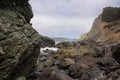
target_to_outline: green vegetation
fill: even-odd
[[[102,21],[107,22],[112,22],[116,20],[119,20],[120,18],[120,6],[119,8],[117,7],[105,7],[103,10],[102,17]]]

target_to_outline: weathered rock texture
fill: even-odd
[[[54,52],[54,51],[47,54],[41,54],[38,62],[32,74],[31,73],[32,80],[119,80],[120,78],[120,54],[119,56],[120,50],[120,43],[110,44],[105,44],[107,43],[102,44],[94,41],[90,41],[86,40],[87,41],[80,41],[73,44],[77,44],[75,45],[66,46],[70,44],[67,42],[62,42],[58,44],[62,46],[57,52]]]
[[[39,34],[33,29],[31,24],[29,22],[33,15],[31,9],[30,4],[29,6],[28,0],[0,0],[0,80],[6,79],[7,80],[13,80],[17,77],[23,76],[27,76],[30,71],[35,63],[36,60],[39,54],[40,38]]]
[[[90,39],[91,41],[91,39],[96,41],[99,42],[104,42],[102,43],[107,42],[107,43],[116,42],[117,40],[117,43],[120,39],[120,18],[117,18],[117,20],[113,20],[108,22],[108,21],[103,20],[105,16],[108,16],[105,18],[110,18],[115,16],[116,19],[116,15],[118,15],[118,14],[120,11],[118,11],[118,13],[117,14],[113,14],[115,15],[112,14],[116,11],[112,11],[114,9],[110,9],[110,10],[109,12],[109,7],[107,8],[105,8],[104,14],[107,13],[105,14],[107,15],[103,15],[103,13],[97,18],[96,18],[90,31],[90,32],[87,33],[87,36],[86,34],[82,35],[80,41],[82,40],[86,40]],[[118,9],[119,10],[119,7]],[[110,12],[111,11],[111,14]]]

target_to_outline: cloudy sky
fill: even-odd
[[[95,18],[101,13],[102,13],[103,8],[109,6],[115,6],[119,7],[120,5],[120,0],[30,0],[30,3],[32,7],[34,15],[34,17],[31,22],[32,23],[34,28],[42,35],[53,37],[61,37],[74,38],[78,38],[84,33],[89,31]]]

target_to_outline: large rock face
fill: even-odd
[[[118,41],[117,42],[120,40],[120,19],[119,16],[117,20],[113,20],[108,22],[107,19],[108,17],[108,19],[112,17],[114,18],[115,15],[115,19],[118,14],[119,12],[120,14],[119,8],[117,8],[118,9],[118,13],[116,13],[116,15],[113,10],[112,12],[113,8],[112,9],[108,7],[109,8],[105,8],[105,9],[101,15],[97,18],[96,18],[90,31],[91,32],[86,33],[88,34],[86,36],[85,34],[81,36],[80,40],[86,40],[90,39],[91,41],[91,39],[96,41],[99,42],[104,42],[102,43],[106,42],[109,43]],[[116,12],[117,12],[116,8],[115,8]],[[106,18],[105,20],[103,19]],[[112,14],[114,13],[114,15]]]
[[[7,80],[13,80],[17,77],[23,76],[27,76],[29,72],[32,68],[35,63],[36,60],[38,55],[39,55],[40,39],[40,37],[38,33],[34,30],[29,22],[33,15],[31,9],[30,4],[29,6],[28,0],[0,0],[0,80],[6,79]]]

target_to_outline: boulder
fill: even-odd
[[[55,41],[51,38],[44,36],[42,36],[41,39],[42,40],[41,47],[54,47],[55,45]]]
[[[60,70],[56,69],[58,68],[52,67],[48,67],[50,68],[43,69],[42,72],[41,72],[38,74],[36,75],[38,76],[37,80],[75,80],[66,75],[64,71]]]
[[[89,68],[88,68],[85,73],[84,72],[81,78],[78,79],[81,80],[105,80],[104,76],[102,72],[98,67],[94,66]]]
[[[41,42],[39,34],[33,29],[31,24],[29,22],[33,15],[31,9],[30,4],[29,6],[28,0],[8,0],[0,0],[0,80],[5,80],[3,79],[9,80],[13,80],[18,77],[27,76],[28,76],[28,72],[29,73],[36,62],[38,55],[39,55],[40,43]]]
[[[85,41],[81,41],[77,42],[76,50],[78,54],[89,54],[96,57],[100,57],[101,56],[102,57],[103,56],[104,46],[103,46],[97,42],[93,40],[83,40]]]
[[[59,63],[59,67],[63,69],[68,69],[70,65],[74,64],[75,63],[74,59],[68,58],[63,58],[65,59],[61,59]]]
[[[120,80],[120,67],[117,68],[113,70],[109,73],[107,74],[106,79],[107,80]]]
[[[71,77],[76,78],[80,78],[85,70],[86,67],[84,65],[77,63],[75,63],[71,65],[68,70],[68,73]]]
[[[119,64],[115,59],[110,57],[107,57],[102,60],[102,64],[103,64],[106,71],[107,72],[109,72],[112,71],[110,70],[119,66]]]

